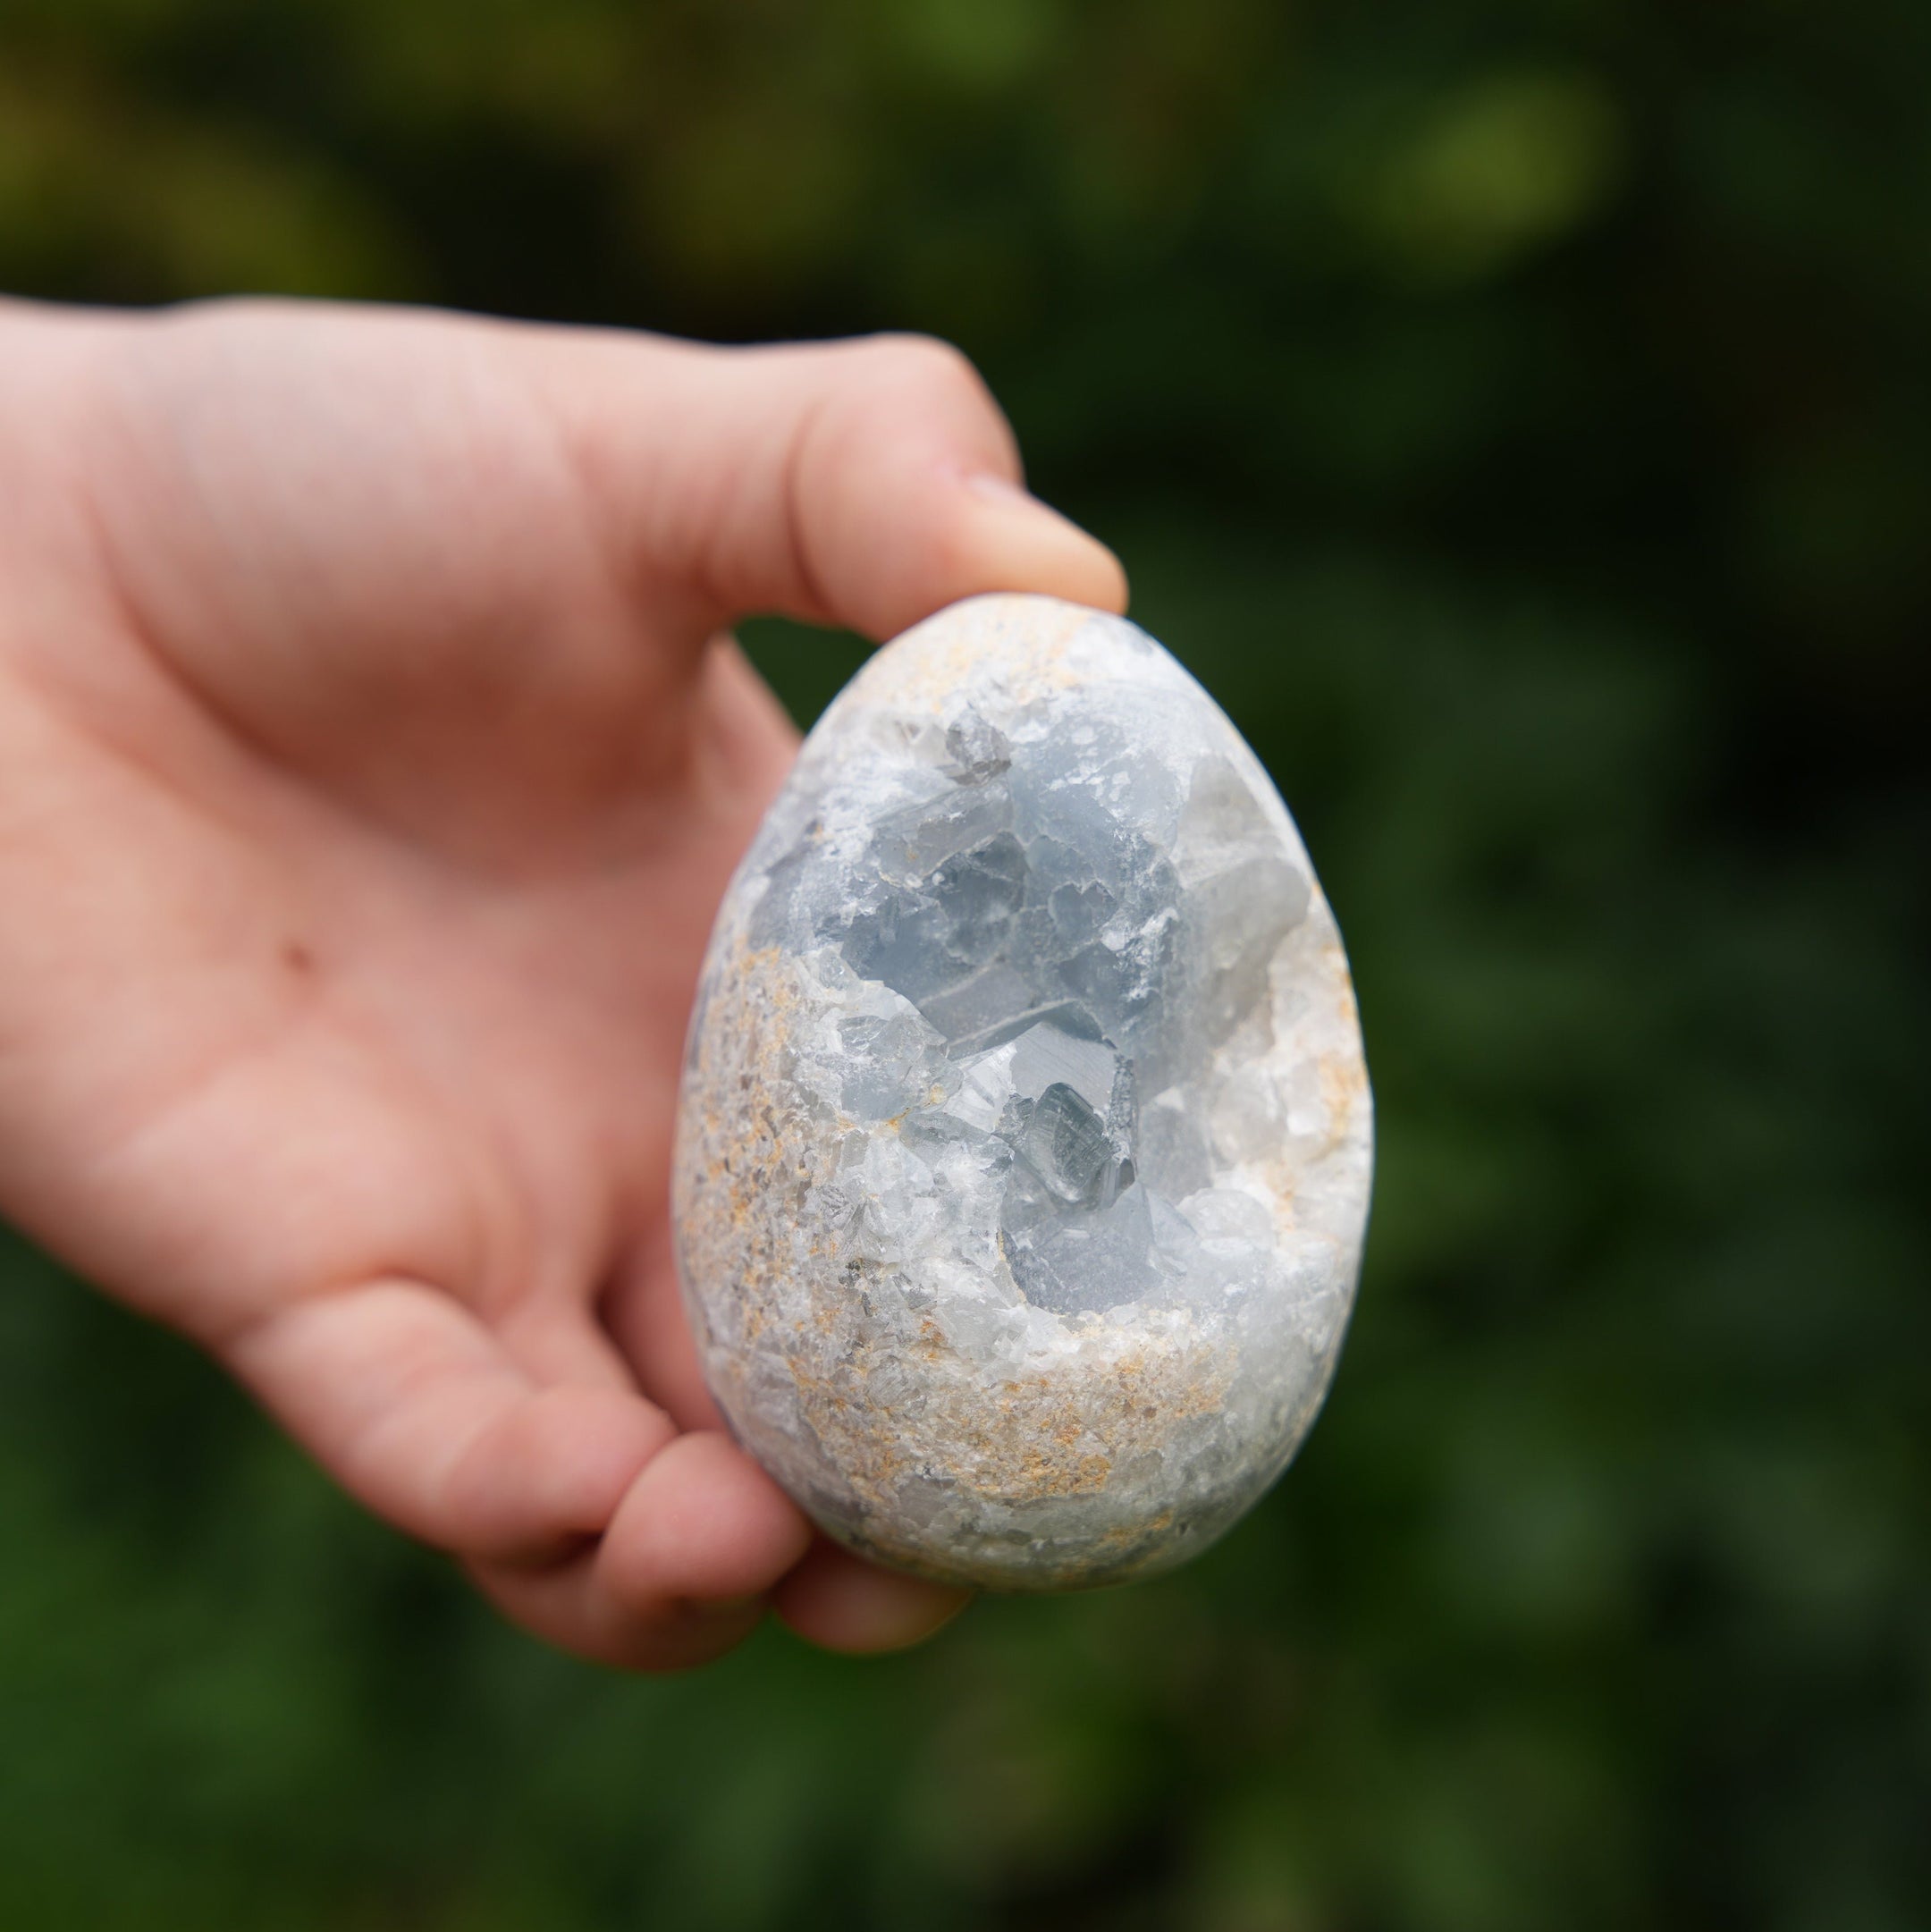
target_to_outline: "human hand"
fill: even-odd
[[[1118,610],[1125,585],[1109,553],[1016,489],[1017,459],[1004,419],[960,358],[915,339],[728,351],[631,335],[322,306],[244,303],[136,316],[0,306],[0,1211],[105,1288],[212,1350],[350,1492],[405,1531],[453,1553],[510,1616],[563,1646],[622,1666],[674,1668],[721,1653],[753,1628],[767,1602],[809,1639],[856,1651],[910,1642],[950,1615],[957,1594],[873,1569],[828,1545],[721,1430],[685,1328],[670,1253],[666,1183],[676,1081],[700,953],[725,881],[793,756],[796,733],[723,629],[738,614],[775,610],[884,637],[961,595],[1029,588]]]

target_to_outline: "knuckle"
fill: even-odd
[[[965,395],[989,404],[991,400],[985,384],[970,359],[954,344],[936,336],[911,333],[882,334],[865,339],[861,346],[868,378],[950,398]]]

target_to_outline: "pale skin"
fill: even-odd
[[[794,756],[795,731],[728,635],[741,615],[776,611],[885,638],[962,595],[1012,588],[1122,610],[1125,581],[1107,550],[1021,491],[1013,435],[969,365],[941,345],[911,337],[728,351],[645,336],[319,305],[240,304],[117,316],[0,302],[0,1211],[105,1290],[212,1352],[347,1490],[404,1531],[451,1553],[509,1616],[558,1645],[626,1668],[680,1668],[729,1650],[771,1609],[815,1643],[864,1652],[915,1642],[958,1608],[957,1593],[874,1569],[826,1543],[726,1434],[699,1378],[670,1261],[665,1193],[676,1076],[700,953],[726,878]]]

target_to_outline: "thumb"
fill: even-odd
[[[886,638],[952,600],[987,590],[1037,591],[1115,611],[1125,610],[1127,586],[1118,562],[1105,547],[1026,492],[1011,428],[968,359],[930,337],[881,336],[827,343],[728,350],[606,332],[530,331],[533,375],[561,420],[572,449],[654,602],[676,611],[701,636],[746,613],[773,612]]]

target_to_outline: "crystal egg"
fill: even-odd
[[[986,595],[943,610],[874,654],[820,720],[723,897],[701,978],[680,1093],[672,1205],[683,1293],[708,1382],[736,1438],[825,1531],[873,1559],[944,1581],[1011,1590],[1111,1583],[1165,1570],[1207,1546],[1271,1485],[1304,1437],[1326,1394],[1353,1301],[1369,1203],[1372,1118],[1355,1006],[1340,936],[1293,823],[1266,772],[1222,711],[1168,653],[1126,620],[1037,595]]]

